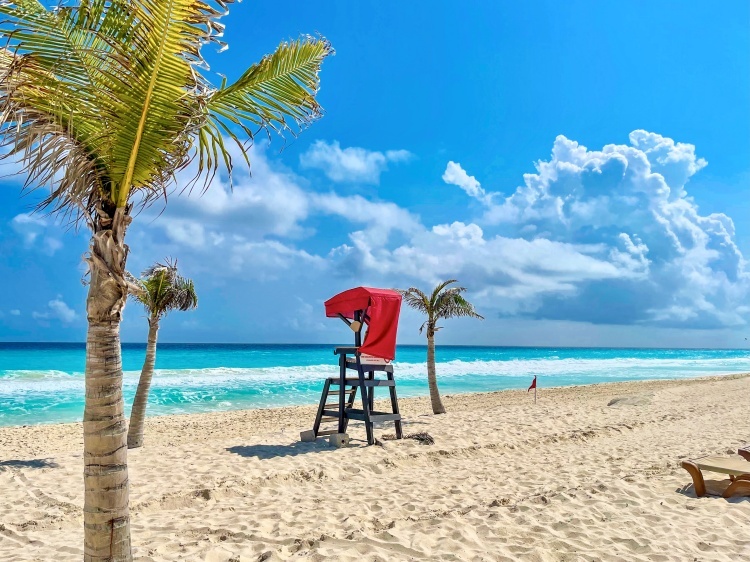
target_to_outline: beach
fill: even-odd
[[[679,465],[682,459],[712,454],[729,454],[750,440],[750,374],[682,380],[625,382],[540,390],[536,406],[530,393],[518,390],[445,396],[446,415],[432,416],[427,398],[401,399],[406,433],[427,432],[436,440],[433,446],[409,439],[365,447],[362,424],[351,422],[352,447],[335,450],[322,438],[315,443],[299,443],[299,432],[312,426],[314,405],[157,417],[147,419],[145,447],[129,452],[132,539],[135,560],[275,561],[294,560],[388,561],[397,560],[625,560],[750,560],[750,503],[747,499],[695,498],[689,476]],[[0,428],[0,560],[80,560],[82,555],[82,431],[79,423]],[[376,429],[377,438],[392,432],[392,427]]]

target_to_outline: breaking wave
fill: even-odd
[[[441,389],[446,393],[475,392],[527,387],[533,375],[539,376],[540,386],[564,386],[613,381],[682,378],[750,371],[750,356],[745,353],[709,356],[685,351],[682,356],[674,352],[664,353],[668,357],[595,357],[561,357],[551,354],[544,358],[472,360],[454,359],[437,363],[437,367]],[[337,364],[318,364],[303,366],[246,367],[221,367],[186,369],[156,369],[149,401],[149,415],[211,411],[314,403],[318,400],[323,378],[338,374]],[[84,373],[55,370],[0,370],[0,425],[75,421],[81,419],[83,407]],[[394,367],[399,386],[399,396],[404,397],[427,394],[426,364],[421,362],[395,362]],[[131,404],[140,372],[131,370],[124,373],[124,392],[126,404]]]

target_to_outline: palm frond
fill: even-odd
[[[242,127],[252,137],[253,131],[245,127],[246,122],[255,126],[292,130],[290,126],[303,127],[321,116],[323,111],[315,97],[319,89],[319,73],[323,60],[334,52],[332,46],[326,39],[306,36],[288,43],[284,42],[279,45],[274,53],[266,56],[258,63],[253,65],[235,82],[229,85],[224,84],[208,97],[206,109],[213,118],[223,122],[230,122]]]
[[[434,289],[430,297],[430,306],[434,309],[436,306],[437,300],[442,290],[449,285],[458,282],[454,279],[450,279],[443,282],[437,285]]]
[[[438,320],[456,317],[470,317],[484,319],[481,315],[476,312],[473,305],[461,295],[466,291],[466,287],[448,287],[457,280],[448,280],[441,283],[434,289],[429,297],[422,291],[414,287],[404,290],[399,290],[403,297],[404,302],[428,317],[420,327],[418,332],[422,333],[426,329],[429,337],[441,328],[436,325]]]
[[[220,88],[211,92],[205,99],[206,122],[198,131],[199,175],[208,170],[209,178],[219,164],[224,164],[231,172],[232,160],[224,145],[224,137],[244,147],[233,129],[242,130],[251,141],[259,130],[290,131],[294,134],[322,115],[322,109],[316,99],[319,88],[319,73],[323,60],[335,52],[327,39],[304,36],[295,41],[281,43],[274,52],[252,66],[234,83],[227,85],[225,81]],[[247,158],[244,148],[241,153]]]
[[[439,297],[438,304],[436,308],[435,317],[446,319],[456,317],[470,317],[480,319],[485,319],[481,315],[476,312],[473,305],[466,300],[460,293],[465,291],[465,288],[455,288],[459,290],[454,290],[445,293]]]
[[[306,37],[279,46],[276,51],[248,69],[235,83],[214,88],[200,70],[208,67],[200,51],[207,43],[219,43],[224,28],[219,22],[233,0],[82,0],[78,6],[60,6],[50,9],[37,0],[0,1],[0,64],[0,147],[5,158],[20,159],[28,188],[50,187],[50,193],[41,206],[79,214],[74,218],[111,217],[115,209],[130,206],[135,192],[143,205],[165,194],[176,173],[198,158],[198,176],[212,177],[222,165],[227,167],[231,178],[231,156],[224,143],[227,138],[245,148],[238,135],[245,134],[251,139],[255,129],[290,130],[293,134],[322,114],[315,97],[319,88],[318,75],[323,59],[334,51],[325,39]]]
[[[134,297],[142,303],[151,317],[161,318],[171,310],[177,310],[186,311],[197,307],[198,300],[193,281],[179,275],[176,261],[168,259],[163,263],[156,263],[143,271],[140,283],[146,291]]]
[[[128,92],[119,92],[122,99],[127,99],[115,124],[117,132],[113,148],[112,176],[115,187],[115,200],[119,208],[125,205],[132,189],[147,189],[149,194],[161,192],[172,179],[175,172],[184,168],[190,163],[193,138],[203,120],[203,108],[196,101],[208,88],[208,84],[200,75],[195,67],[205,63],[200,53],[201,46],[213,40],[221,30],[218,21],[227,5],[226,1],[170,0],[164,2],[151,0],[131,0],[130,4],[144,45],[141,50],[131,54],[129,84]]]
[[[414,287],[411,287],[405,290],[398,290],[402,295],[403,301],[409,306],[425,314],[429,314],[430,312],[429,301],[426,295],[420,290]]]
[[[127,87],[124,81],[126,54],[114,43],[106,41],[100,32],[100,27],[107,18],[94,17],[106,3],[100,0],[89,2],[74,10],[67,8],[49,11],[39,2],[28,0],[20,2],[0,2],[0,12],[5,18],[0,23],[0,33],[6,40],[4,48],[0,49],[0,144],[4,147],[3,158],[20,160],[28,189],[49,184],[52,193],[41,203],[43,207],[54,206],[53,210],[93,207],[93,200],[110,188],[109,176],[104,156],[108,151],[111,138],[103,132],[103,127],[115,111],[118,100],[104,84],[119,84],[120,89]],[[117,12],[120,3],[112,2],[111,13]]]
[[[176,310],[185,311],[198,307],[198,300],[193,281],[182,277],[178,277],[174,286],[174,297],[172,301],[172,308]]]

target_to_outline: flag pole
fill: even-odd
[[[535,384],[534,391],[535,391],[534,398],[534,402],[536,405],[537,401],[537,387]],[[535,376],[535,380],[536,382],[536,378]]]

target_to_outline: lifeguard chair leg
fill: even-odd
[[[338,427],[339,433],[345,433],[347,424],[345,420],[345,407],[346,399],[345,401],[346,387],[346,355],[342,354],[339,358],[340,369],[339,392],[339,414]]]
[[[369,403],[370,411],[374,411],[374,391],[375,387],[369,387]],[[375,375],[374,371],[369,371],[368,374],[368,380],[374,380],[374,375]]]
[[[392,410],[394,414],[400,414],[397,398],[396,390],[395,385],[389,387]],[[400,419],[394,422],[396,436],[398,440],[403,438],[402,423]],[[387,377],[389,381],[394,381],[394,375],[391,369],[387,373]]]
[[[325,380],[324,388],[322,392],[318,410],[316,416],[313,428],[314,434],[317,438],[320,427],[324,408],[327,401],[330,387],[330,379]]]
[[[357,360],[357,369],[359,381],[359,385],[361,389],[363,411],[363,415],[368,444],[370,445],[374,444],[373,425],[370,416],[370,398],[373,388],[368,388],[365,384],[365,376],[363,368],[358,357]]]

